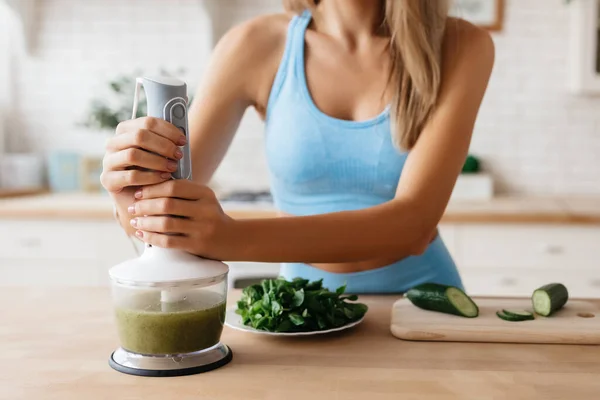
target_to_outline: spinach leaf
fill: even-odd
[[[246,287],[242,292],[242,298],[238,301],[236,313],[242,317],[243,324],[262,330],[276,332],[293,332],[321,330],[342,326],[362,318],[369,309],[364,303],[350,303],[359,299],[357,295],[345,295],[346,285],[341,286],[333,292],[323,287],[323,280],[310,281],[302,278],[296,278],[290,281],[281,278],[264,280],[260,283]]]
[[[292,302],[292,306],[295,307],[300,307],[304,301],[305,296],[304,295],[304,291],[305,290],[301,289],[297,291],[296,290],[293,296]]]
[[[304,318],[300,315],[296,313],[290,313],[289,316],[290,321],[296,326],[304,324]]]

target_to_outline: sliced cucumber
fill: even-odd
[[[533,314],[533,313],[530,312],[525,310],[511,310],[503,309],[502,312],[507,315],[512,316],[519,318],[519,317],[533,319],[535,318]]]
[[[416,286],[407,291],[406,296],[414,305],[422,309],[461,316],[471,318],[477,317],[479,313],[478,307],[473,300],[460,289],[456,287],[433,283],[427,283]]]
[[[534,320],[534,315],[528,311],[522,310],[508,310],[504,309],[495,313],[500,318],[504,320],[514,322],[518,322],[530,320]]]
[[[563,284],[557,283],[550,283],[539,288],[534,291],[532,297],[533,308],[536,313],[542,316],[548,317],[563,307],[568,300],[568,293],[567,289]]]

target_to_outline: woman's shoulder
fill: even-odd
[[[445,47],[451,47],[467,49],[480,50],[488,53],[494,51],[494,45],[493,40],[489,32],[485,29],[463,19],[451,17],[447,21],[444,39],[444,43]]]
[[[264,98],[265,89],[273,79],[285,49],[288,27],[293,15],[280,13],[263,15],[250,19],[231,28],[220,38],[213,53],[212,61],[216,68],[221,70],[221,75],[227,76],[226,83],[232,91],[241,93],[254,104],[260,104]]]
[[[231,28],[219,41],[218,46],[232,48],[242,57],[244,56],[259,60],[263,57],[273,53],[277,53],[285,44],[287,33],[287,28],[293,16],[292,14],[280,13],[263,15],[250,19]]]
[[[486,75],[488,71],[492,69],[495,59],[495,48],[493,40],[488,31],[465,20],[457,18],[448,18],[442,48],[442,75],[454,75],[456,68],[466,71],[479,72]]]

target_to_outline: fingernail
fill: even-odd
[[[178,141],[178,143],[181,147],[182,146],[187,144],[187,138],[185,136],[181,136]]]
[[[137,223],[137,219],[135,218],[133,219],[131,219],[130,222],[131,226],[136,227]]]
[[[130,205],[128,208],[128,212],[131,214],[135,214],[135,205]]]
[[[173,176],[169,173],[164,172],[166,173],[161,173],[160,176],[162,179],[169,179]]]
[[[138,231],[135,232],[135,235],[140,238],[143,238],[143,232],[138,230]]]
[[[134,197],[137,199],[141,199],[142,197],[142,190],[140,189],[138,190],[134,193]]]
[[[176,170],[178,165],[177,162],[173,161],[168,161],[167,165],[167,169],[173,171],[175,171]]]
[[[177,159],[181,159],[183,156],[183,152],[181,150],[177,149],[175,152],[175,156]]]

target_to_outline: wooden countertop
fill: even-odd
[[[225,328],[222,340],[232,348],[235,359],[225,367],[205,374],[174,378],[149,378],[129,376],[112,370],[107,363],[108,357],[118,345],[108,289],[68,288],[60,289],[8,288],[0,292],[0,304],[13,306],[3,308],[0,329],[0,352],[2,359],[0,399],[105,399],[109,398],[159,400],[175,398],[234,400],[273,399],[300,400],[313,399],[375,400],[420,399],[452,400],[459,399],[597,399],[600,391],[600,346],[587,346],[409,342],[393,338],[389,329],[391,306],[397,296],[361,297],[371,307],[363,324],[345,333],[328,336],[280,339],[254,335]]]
[[[490,201],[451,201],[442,220],[443,223],[534,223],[567,224],[591,224],[600,225],[600,196],[572,197],[498,197]],[[112,218],[112,204],[108,195],[76,193],[72,194],[48,194],[0,199],[0,219],[18,218],[23,219],[107,219]],[[225,202],[223,206],[227,213],[235,218],[249,218],[272,217],[277,214],[272,204],[231,203]]]

